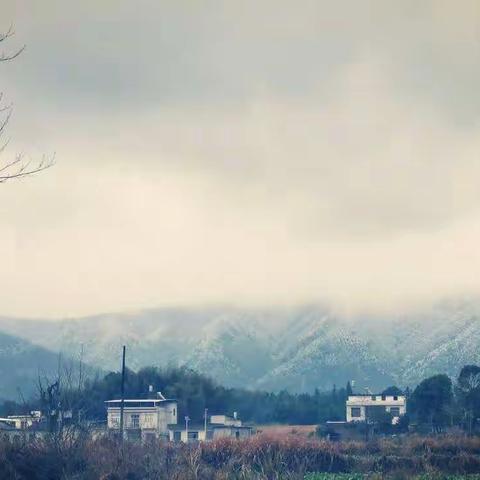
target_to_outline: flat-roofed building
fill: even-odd
[[[177,400],[167,399],[159,393],[157,398],[133,399],[124,399],[124,433],[125,437],[130,439],[149,440],[159,438],[169,439],[169,425],[177,424]],[[109,431],[116,432],[120,432],[121,403],[121,399],[110,400],[105,402],[107,407],[107,427]]]
[[[18,430],[24,430],[30,428],[35,425],[38,424],[44,420],[40,411],[31,411],[30,414],[20,415],[11,415],[4,418],[0,418],[1,422],[8,424],[12,426]]]
[[[188,443],[200,441],[207,441],[225,437],[241,439],[250,437],[253,433],[253,427],[243,425],[241,420],[237,416],[235,412],[233,417],[226,415],[210,415],[210,421],[206,424],[194,424],[182,425],[169,425],[170,441]]]
[[[362,395],[349,395],[346,404],[346,422],[364,422],[375,417],[376,418],[377,413],[386,412],[390,413],[392,417],[392,423],[396,424],[401,416],[406,414],[407,406],[406,397],[403,395],[366,394]]]

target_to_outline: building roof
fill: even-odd
[[[207,430],[222,429],[251,429],[254,427],[248,426],[238,426],[218,424],[210,424],[210,422],[207,426]],[[167,429],[174,431],[186,431],[185,424],[169,424]],[[206,428],[204,424],[189,424],[188,429],[190,431],[202,431]]]
[[[169,424],[167,429],[174,431],[184,431],[187,429],[186,428],[185,424]],[[188,428],[189,431],[203,431],[205,427],[204,424],[193,424],[189,423]],[[207,425],[207,431],[209,426],[210,425]]]
[[[244,425],[243,425],[238,426],[234,425],[214,424],[211,424],[207,425],[213,429],[250,429],[254,428],[252,426]]]
[[[139,398],[137,399],[124,399],[124,404],[131,403],[145,402],[162,403],[177,403],[177,400],[171,399],[160,399]],[[104,402],[108,404],[111,403],[120,403],[123,401],[120,399],[114,399],[112,400],[108,400]]]
[[[379,397],[385,396],[386,397],[393,397],[395,396],[400,397],[404,397],[407,395],[403,394],[391,394],[373,393],[369,393],[371,394],[365,393],[351,393],[353,394],[349,394],[348,397],[370,397],[374,396]]]

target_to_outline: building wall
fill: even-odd
[[[382,395],[357,396],[353,395],[348,397],[346,404],[346,421],[351,422],[366,421],[366,413],[367,407],[384,407],[386,411],[390,412],[392,408],[398,408],[399,412],[399,416],[406,414],[406,400],[405,396],[381,396]],[[398,416],[396,421],[394,418],[394,424],[398,420]]]
[[[189,442],[202,441],[223,438],[246,438],[252,435],[252,429],[231,427],[223,428],[216,428],[209,425],[206,436],[204,429],[189,429]],[[180,441],[186,443],[187,441],[187,433],[185,429],[180,430],[169,430],[169,437],[170,441]]]
[[[26,429],[32,427],[34,423],[37,423],[41,421],[41,417],[26,415],[19,415],[15,416],[9,416],[5,418],[0,418],[0,420],[5,422],[17,429]]]
[[[124,425],[125,429],[130,429],[153,430],[159,433],[164,433],[168,431],[168,425],[177,423],[177,403],[170,403],[157,407],[124,407]],[[107,424],[109,429],[116,429],[120,428],[120,408],[116,407],[109,407],[107,411]]]
[[[162,407],[165,416],[164,420],[165,424],[161,427],[165,426],[164,431],[168,431],[168,425],[171,424],[177,424],[178,422],[178,410],[177,403],[175,402],[171,402]]]
[[[213,424],[227,425],[230,426],[241,426],[242,424],[241,420],[230,417],[226,415],[212,415],[210,418],[210,422]]]
[[[206,439],[205,431],[202,429],[188,429],[188,443],[199,441],[205,441]],[[180,441],[187,444],[187,432],[184,428],[183,430],[169,430],[169,440],[173,442],[174,441]]]
[[[246,438],[252,435],[252,431],[247,428],[236,428],[232,426],[231,428],[213,428],[213,439],[222,438],[227,438],[225,437],[234,438]]]

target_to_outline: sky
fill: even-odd
[[[476,0],[281,1],[107,0],[60,1],[2,0],[0,8],[0,30],[14,25],[16,35],[2,45],[7,52],[26,45],[25,51],[14,61],[0,64],[0,89],[15,111],[7,131],[11,140],[2,162],[21,152],[33,160],[55,153],[56,165],[37,176],[0,185],[0,247],[3,259],[0,277],[1,315],[56,318],[170,305],[193,306],[216,304],[278,306],[320,302],[346,312],[397,312],[448,297],[480,294],[480,3]]]

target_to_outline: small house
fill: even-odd
[[[392,424],[397,424],[401,416],[406,414],[407,406],[406,397],[403,395],[366,394],[355,394],[348,396],[346,403],[346,420],[348,423],[353,422],[366,422],[372,419],[377,418],[380,413],[387,412],[392,416]]]
[[[233,416],[223,415],[210,415],[209,422],[202,424],[195,424],[185,423],[185,425],[169,425],[169,437],[170,441],[188,443],[200,441],[207,441],[225,437],[241,439],[250,437],[253,432],[252,427],[243,425],[241,420],[237,416],[236,411]]]

